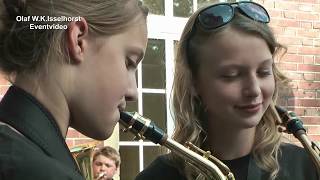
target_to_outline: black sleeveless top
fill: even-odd
[[[229,167],[234,176],[236,180],[245,180],[247,179],[249,163],[250,159],[250,154],[236,159],[230,160],[223,160],[222,162]]]

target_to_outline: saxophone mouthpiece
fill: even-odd
[[[107,174],[103,173],[99,173],[98,178],[97,176],[97,180],[100,180]]]
[[[282,116],[288,111],[284,108],[279,106],[275,106],[275,107],[277,111],[280,116]]]
[[[129,124],[133,117],[133,113],[121,111],[120,114],[120,119],[126,123]]]
[[[126,112],[120,112],[120,122],[123,125],[137,137],[141,139],[147,139],[155,143],[156,144],[161,144],[167,139],[167,135],[166,134],[163,130],[156,126],[154,122],[151,121],[151,120],[140,115],[136,112],[132,113]]]
[[[280,117],[284,123],[284,125],[289,133],[291,133],[295,136],[297,136],[297,133],[306,133],[306,129],[303,127],[303,123],[293,111],[289,111],[284,108],[283,108],[279,106],[275,106],[276,109]]]

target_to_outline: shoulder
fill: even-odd
[[[174,167],[173,163],[168,159],[168,155],[164,155],[157,157],[148,167],[138,174],[138,175],[135,180],[151,180],[149,179],[158,180],[164,180],[162,179],[171,180],[185,180],[184,176],[179,173],[178,169]]]
[[[293,178],[294,179],[310,179],[308,180],[318,179],[317,176],[317,171],[314,165],[310,156],[306,151],[304,148],[292,144],[284,143],[280,146],[281,152],[279,156],[280,172],[278,172],[284,176],[289,176]]]
[[[311,159],[305,149],[299,146],[292,144],[287,143],[283,143],[280,147],[281,153],[279,157],[280,162],[281,161],[285,160],[287,162],[293,161],[297,162],[297,161],[301,163],[308,163],[312,160]]]
[[[42,150],[37,146],[25,137],[13,131],[13,130],[6,126],[0,125],[0,142],[1,146],[0,151],[0,167],[1,169],[6,168],[13,168],[13,166],[17,167],[16,162],[19,161],[26,162],[30,160],[37,160],[37,157],[42,155],[43,154],[44,154]],[[2,162],[6,162],[6,164],[4,167]]]
[[[33,144],[29,142],[22,136],[16,133],[9,128],[5,126],[0,126],[0,142],[1,146],[0,151],[0,180],[13,180],[22,179],[26,180],[43,179],[59,179],[63,180],[82,179],[80,175],[76,172],[65,166],[58,161],[50,157],[43,152],[40,148]]]

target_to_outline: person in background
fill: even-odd
[[[120,155],[118,151],[113,148],[109,146],[106,146],[101,148],[94,152],[92,166],[94,178],[97,180],[113,180],[113,178],[116,173],[119,169],[121,161]]]
[[[84,135],[97,140],[105,140],[111,135],[120,116],[119,112],[124,110],[126,106],[126,101],[137,100],[137,91],[135,75],[137,66],[143,58],[146,50],[147,42],[147,29],[146,18],[149,11],[137,0],[23,0],[0,0],[0,68],[12,85],[5,94],[0,104],[0,180],[7,180],[72,180],[82,180],[83,178],[65,142],[65,138],[69,127],[73,127]]]
[[[182,144],[190,142],[206,151],[211,151],[213,155],[224,162],[232,171],[236,180],[315,180],[319,178],[317,171],[309,156],[304,149],[292,144],[284,143],[282,135],[278,130],[281,121],[275,108],[278,88],[288,81],[276,67],[275,60],[285,53],[285,48],[277,42],[268,24],[270,20],[268,13],[264,7],[256,3],[243,1],[235,3],[227,3],[211,4],[195,12],[190,18],[185,27],[180,39],[175,60],[175,71],[172,100],[175,125],[173,139]],[[137,176],[136,180],[197,180],[206,178],[196,168],[188,163],[180,156],[174,153],[170,153],[159,157]]]

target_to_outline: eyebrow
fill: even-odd
[[[224,64],[219,68],[238,68],[245,67],[245,65],[241,64]],[[259,66],[263,64],[271,63],[272,64],[273,63],[273,59],[271,58],[267,59],[266,59],[259,63]]]
[[[273,63],[273,58],[268,58],[270,59],[267,59],[263,61],[262,61],[261,65],[262,64],[270,62]]]

